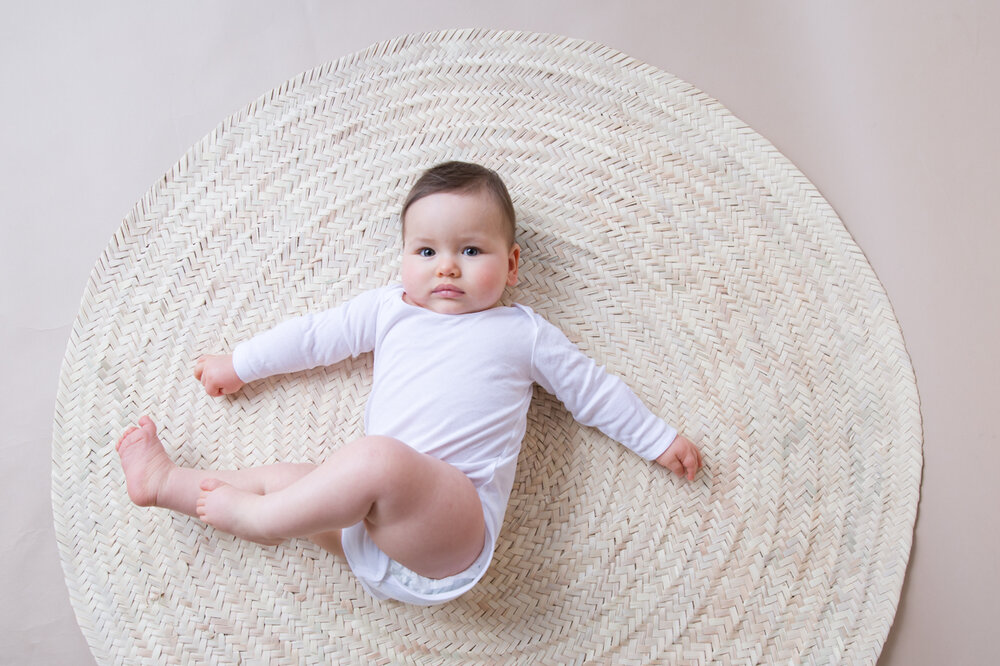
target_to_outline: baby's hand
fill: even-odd
[[[660,465],[667,468],[681,476],[687,476],[687,480],[693,480],[695,475],[702,465],[702,457],[696,446],[688,439],[678,434],[676,438],[666,451],[657,458],[656,462]]]
[[[195,366],[194,377],[203,384],[208,395],[215,397],[235,393],[241,389],[244,383],[238,376],[234,368],[231,355],[210,355],[199,358]]]

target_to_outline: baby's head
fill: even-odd
[[[498,304],[506,285],[516,284],[520,249],[515,242],[515,212],[505,185],[496,173],[482,166],[461,162],[447,162],[431,168],[420,177],[407,196],[402,213],[403,256],[401,270],[405,301],[444,314],[462,314],[486,310]]]
[[[424,172],[410,190],[403,205],[401,217],[404,242],[406,235],[406,216],[410,207],[419,200],[431,195],[439,193],[479,194],[490,197],[499,209],[504,221],[508,244],[513,245],[515,241],[516,215],[509,193],[503,181],[495,171],[477,164],[458,161],[449,161],[434,166]]]

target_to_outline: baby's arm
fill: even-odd
[[[680,476],[686,476],[688,480],[693,480],[695,475],[702,465],[702,459],[700,451],[690,440],[678,434],[665,452],[655,459],[658,464],[674,472]]]
[[[652,413],[621,379],[609,374],[583,353],[554,326],[536,315],[538,328],[533,355],[533,377],[541,386],[561,400],[579,422],[597,427],[647,460],[654,460],[660,465],[691,481],[701,466],[701,454],[693,443]]]
[[[208,395],[215,397],[234,393],[240,390],[244,384],[235,371],[231,354],[227,355],[209,355],[200,357],[195,365],[194,375],[195,379],[202,383]]]
[[[196,363],[194,377],[202,383],[209,395],[217,397],[237,392],[247,383],[269,376],[309,369],[322,365],[329,365],[374,349],[376,317],[382,290],[373,290],[362,294],[336,307],[325,311],[292,318],[236,346],[232,354],[203,356]]]

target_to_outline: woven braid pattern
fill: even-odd
[[[788,160],[714,100],[676,78],[601,45],[554,36],[513,32],[452,31],[399,38],[302,74],[233,115],[190,151],[131,210],[92,272],[66,352],[54,420],[53,513],[67,584],[83,632],[99,664],[540,663],[875,663],[894,616],[910,548],[921,470],[921,424],[913,371],[886,293],[831,207]],[[694,483],[677,479],[573,420],[555,398],[536,390],[512,499],[490,571],[474,591],[442,607],[420,608],[368,598],[344,564],[303,540],[270,549],[232,539],[188,517],[130,505],[113,442],[143,413],[153,416],[170,455],[184,466],[235,468],[281,461],[321,461],[336,447],[359,435],[371,374],[370,357],[253,384],[229,399],[208,399],[190,373],[199,354],[220,352],[292,315],[319,310],[397,278],[401,199],[420,171],[447,158],[480,162],[500,171],[514,197],[523,252],[522,281],[507,297],[537,309],[703,448],[706,466]]]

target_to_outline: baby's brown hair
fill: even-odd
[[[405,229],[405,215],[410,206],[420,199],[433,194],[444,192],[468,193],[479,190],[486,191],[498,205],[507,223],[508,241],[511,246],[514,242],[516,223],[516,214],[508,191],[503,181],[495,171],[474,163],[455,161],[449,161],[433,166],[424,172],[409,191],[402,208],[401,219]]]

